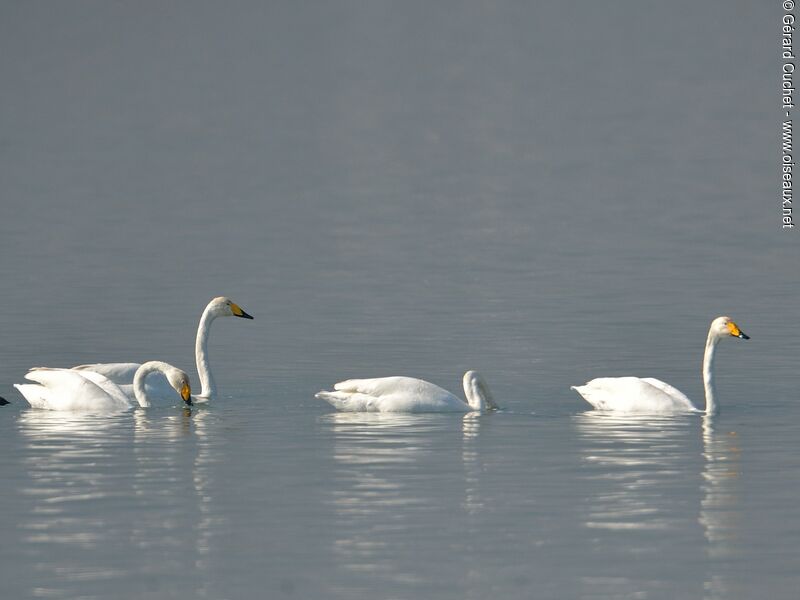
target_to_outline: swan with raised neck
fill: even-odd
[[[242,308],[227,297],[220,296],[211,300],[202,313],[198,327],[195,346],[196,365],[201,385],[200,393],[195,396],[196,401],[204,402],[216,398],[217,388],[210,367],[208,353],[208,340],[211,323],[218,317],[225,316],[232,316],[253,320],[252,316],[245,312]]]
[[[221,296],[212,299],[205,308],[201,316],[196,335],[195,352],[196,364],[201,386],[200,393],[194,397],[195,402],[203,403],[213,399],[218,392],[210,369],[208,349],[208,341],[211,323],[218,317],[225,316],[232,316],[248,319],[254,318],[245,312],[242,308],[227,297]],[[74,370],[95,372],[107,378],[122,388],[123,392],[133,399],[133,381],[136,371],[140,367],[140,363],[94,363],[75,366]],[[161,377],[147,383],[152,397],[166,397],[170,399],[174,396]]]
[[[672,386],[660,380],[653,378],[623,377],[611,377],[594,379],[581,386],[572,386],[593,407],[600,410],[614,410],[622,412],[653,412],[664,413],[687,412],[703,412],[710,415],[716,414],[719,410],[716,394],[714,368],[717,346],[720,340],[733,338],[750,339],[730,317],[723,316],[713,319],[709,329],[703,359],[702,370],[705,398],[705,410],[701,411],[681,392]]]

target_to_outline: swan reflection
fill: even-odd
[[[134,437],[133,454],[136,465],[133,477],[133,489],[138,498],[149,498],[149,504],[159,504],[160,508],[142,515],[132,526],[131,541],[139,548],[153,546],[167,548],[180,542],[184,555],[175,565],[187,563],[201,574],[213,564],[211,559],[213,531],[225,526],[226,518],[218,513],[212,489],[214,466],[218,460],[213,451],[213,436],[209,435],[218,419],[213,411],[205,408],[193,409],[185,408],[179,411],[135,411],[134,416]],[[210,591],[211,579],[202,575],[193,578],[194,591],[199,595],[205,595]],[[188,507],[192,516],[190,525],[182,516],[164,520],[164,514],[178,512],[185,514]]]
[[[667,487],[674,489],[685,477],[686,441],[694,422],[693,418],[684,416],[619,415],[597,411],[589,411],[574,417],[575,426],[580,437],[584,461],[596,466],[589,478],[605,483],[601,492],[590,499],[585,524],[587,528],[613,530],[665,530],[674,525],[676,519],[668,497],[664,493]]]
[[[738,442],[738,437],[735,432],[719,427],[712,416],[704,416],[702,428],[704,468],[702,474],[703,482],[700,487],[703,493],[698,521],[702,527],[707,542],[706,551],[712,570],[719,560],[728,560],[736,555],[739,549],[737,540],[741,525],[741,517],[739,497],[741,451]],[[733,589],[727,577],[722,571],[709,573],[705,586],[706,598],[711,599],[731,597],[737,590]]]
[[[93,414],[29,409],[21,411],[17,423],[20,435],[26,446],[21,454],[23,467],[27,473],[26,482],[20,486],[20,494],[27,499],[28,510],[19,518],[20,540],[24,545],[20,550],[26,555],[38,575],[35,589],[29,590],[32,595],[67,596],[76,584],[84,586],[98,585],[124,575],[124,571],[109,564],[92,564],[85,560],[75,569],[75,555],[112,544],[122,526],[98,508],[111,498],[119,498],[125,494],[124,478],[108,459],[116,452],[115,447],[127,442],[130,437],[126,414]]]
[[[447,434],[453,437],[453,415],[336,412],[320,417],[320,423],[333,433],[334,488],[330,493],[329,503],[336,517],[334,524],[336,533],[332,550],[340,569],[364,578],[406,584],[418,582],[420,577],[419,569],[413,567],[413,561],[404,564],[403,556],[413,556],[414,528],[418,526],[418,517],[437,505],[432,497],[436,483],[430,477],[431,464],[436,462],[438,450]]]
[[[731,541],[735,539],[739,524],[738,499],[738,488],[740,453],[736,433],[731,431],[718,431],[712,417],[706,416],[703,420],[703,452],[704,462],[701,508],[699,520],[704,529],[705,536],[708,542],[708,554],[713,557],[730,555],[735,550]]]
[[[20,520],[22,549],[39,575],[36,590],[29,590],[31,595],[73,596],[78,585],[82,593],[104,595],[91,586],[106,586],[133,577],[130,564],[156,575],[191,568],[200,569],[192,584],[198,596],[206,592],[211,581],[201,568],[210,566],[209,551],[213,528],[219,527],[211,489],[213,454],[210,448],[208,430],[214,420],[210,410],[177,411],[172,407],[107,414],[92,414],[29,409],[21,412],[18,419],[19,434],[27,446],[21,457],[27,475],[19,490],[29,503]]]
[[[482,419],[491,417],[490,415],[478,412],[465,413],[462,419],[462,461],[464,466],[465,480],[465,493],[463,507],[468,514],[475,515],[485,508],[486,504],[480,493],[480,478],[481,468],[479,458],[479,450],[477,444]]]

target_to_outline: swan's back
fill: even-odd
[[[136,372],[142,364],[136,363],[95,363],[75,366],[71,368],[87,377],[92,373],[99,374],[117,386],[130,401],[135,401],[133,382]],[[152,401],[164,401],[173,403],[177,400],[180,401],[180,396],[169,384],[165,376],[161,373],[156,372],[149,375],[146,382],[146,390],[148,398]],[[206,400],[195,395],[194,399],[201,402]]]
[[[320,391],[316,397],[327,401],[338,410],[356,412],[465,412],[470,410],[469,406],[462,400],[440,387],[424,380],[408,377],[395,376],[382,378],[362,379],[352,379],[337,383],[334,387],[335,391]]]
[[[648,412],[657,413],[696,412],[697,410],[688,398],[673,386],[654,378],[622,377],[595,378],[582,386],[574,386],[570,388],[576,391],[595,408],[601,410],[610,410],[622,412]]]
[[[131,385],[136,372],[141,365],[138,363],[94,363],[75,366],[71,369],[84,373],[88,371],[98,373],[114,383],[118,385]]]

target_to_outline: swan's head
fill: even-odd
[[[722,316],[714,320],[711,325],[711,330],[716,337],[721,338],[725,338],[734,337],[744,339],[749,339],[749,336],[743,333],[735,322],[730,317]]]
[[[173,367],[165,371],[165,374],[169,383],[180,395],[185,404],[190,406],[192,405],[191,392],[191,388],[188,375],[182,370]]]
[[[227,297],[215,297],[209,304],[208,309],[215,317],[222,316],[233,316],[248,319],[253,319],[253,317],[247,313],[238,305]]]

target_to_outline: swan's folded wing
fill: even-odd
[[[696,410],[688,399],[679,392],[677,397],[662,387],[651,382],[656,381],[668,388],[676,389],[657,380],[634,377],[610,377],[593,379],[582,386],[572,386],[587,402],[597,409],[627,412],[659,412],[692,411]]]
[[[112,381],[103,375],[93,370],[82,370],[77,373],[98,386],[107,394],[117,402],[122,403],[120,404],[130,403],[130,400],[125,391]]]
[[[655,378],[642,378],[642,380],[659,389],[676,400],[692,405],[690,399],[678,389],[662,381]]]
[[[92,381],[87,379],[82,373],[76,372],[70,369],[39,367],[29,369],[24,378],[44,386],[53,391],[61,391],[69,393],[90,390],[97,387]]]
[[[46,406],[40,406],[52,409],[63,409],[67,410],[78,409],[108,408],[111,398],[102,388],[78,372],[68,369],[36,368],[30,370],[24,377],[29,380],[40,384],[39,397]],[[22,389],[18,388],[27,397]]]
[[[352,379],[340,382],[334,385],[335,390],[343,392],[365,394],[378,398],[384,396],[399,394],[430,396],[437,396],[442,394],[451,395],[446,390],[424,380],[401,376],[367,379]]]
[[[75,366],[71,370],[82,371],[92,371],[101,375],[118,385],[128,385],[132,384],[136,372],[140,365],[139,363],[94,363]]]

